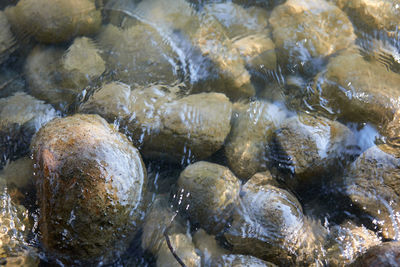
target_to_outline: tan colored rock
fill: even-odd
[[[58,255],[60,260],[66,262],[70,259],[95,263],[100,261],[105,262],[112,262],[128,245],[136,231],[140,226],[143,214],[144,198],[147,181],[146,171],[139,152],[128,140],[125,136],[119,133],[103,119],[97,115],[84,115],[78,114],[70,117],[55,119],[41,128],[32,141],[31,147],[33,155],[38,204],[40,208],[39,226],[41,231],[41,241],[45,249]]]
[[[200,161],[188,166],[181,174],[177,183],[179,189],[177,190],[178,198],[182,197],[182,202],[179,206],[183,212],[187,213],[190,219],[193,223],[197,223],[208,232],[212,234],[216,234],[220,232],[228,221],[237,202],[239,197],[240,186],[240,182],[228,168],[220,165],[203,161]]]
[[[400,210],[400,190],[399,177],[400,159],[393,155],[390,150],[387,150],[385,145],[371,147],[358,157],[350,166],[347,174],[344,179],[344,194],[352,200],[353,205],[358,208],[360,212],[366,220],[374,224],[385,238],[396,239],[400,237],[400,219],[398,215]]]
[[[131,85],[135,84],[144,85],[148,85],[152,83],[163,83],[170,84],[182,78],[179,74],[179,60],[178,56],[172,49],[168,42],[152,26],[142,23],[138,23],[125,29],[122,29],[110,24],[104,27],[98,37],[100,47],[104,50],[107,63],[107,69],[114,74],[114,78],[124,83]]]
[[[202,259],[202,262],[203,266],[213,266],[213,262],[214,260],[219,258],[223,255],[228,253],[228,251],[217,244],[217,242],[215,238],[215,236],[207,234],[203,229],[199,229],[193,236],[193,241],[195,245],[197,250],[201,252],[200,254]]]
[[[331,55],[353,44],[356,38],[354,33],[352,24],[344,12],[334,5],[324,0],[288,0],[285,3],[274,8],[269,21],[273,30],[272,34],[277,50],[278,60],[281,65],[290,69],[297,69],[309,72],[312,70],[313,60],[318,60]],[[311,66],[305,64],[312,64]]]
[[[94,1],[86,0],[19,0],[16,6],[10,6],[5,11],[12,27],[17,33],[32,35],[38,42],[49,43],[57,43],[69,41],[75,36],[86,35],[91,35],[96,33],[100,27],[101,21],[101,15],[100,11],[96,9]]]
[[[348,13],[351,20],[355,22],[358,27],[362,30],[371,32],[375,30],[382,30],[390,34],[396,32],[400,24],[400,1],[396,0],[349,0],[351,1],[343,0],[335,0],[338,6],[344,10]]]
[[[4,179],[6,183],[9,187],[13,186],[19,189],[19,190],[23,189],[27,189],[29,187],[33,186],[33,165],[32,160],[28,157],[24,157],[17,160],[12,161],[5,166],[3,170],[0,170],[0,179]]]
[[[225,154],[227,158],[230,169],[239,177],[246,180],[257,172],[266,170],[268,161],[268,142],[276,128],[284,120],[286,116],[285,112],[275,105],[264,101],[254,101],[244,106],[239,112],[237,118],[234,118],[231,132],[228,137],[225,147]]]

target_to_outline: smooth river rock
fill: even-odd
[[[32,141],[31,148],[33,154],[34,168],[38,204],[40,208],[39,225],[41,233],[41,241],[44,247],[48,251],[57,255],[65,262],[111,262],[122,253],[139,227],[143,216],[144,195],[146,190],[147,179],[145,167],[138,151],[125,136],[119,133],[98,115],[84,115],[78,114],[70,117],[55,119],[41,128]]]
[[[324,0],[288,0],[285,3],[274,8],[269,21],[273,29],[272,34],[277,49],[278,59],[280,65],[291,70],[300,70],[311,74],[317,70],[320,66],[320,61],[329,56],[345,48],[354,43],[356,37],[354,33],[352,24],[344,12],[334,5]]]
[[[186,167],[180,176],[177,183],[178,189],[178,199],[182,199],[182,203],[178,203],[180,209],[187,214],[192,223],[198,224],[209,233],[213,234],[217,234],[223,229],[230,218],[233,210],[237,204],[239,199],[240,182],[228,168],[220,165],[203,161],[199,161]]]
[[[12,160],[24,155],[29,152],[29,145],[32,137],[41,127],[49,121],[58,116],[58,114],[52,106],[25,93],[15,93],[15,94],[6,98],[0,98],[0,165],[2,165],[8,160]]]
[[[49,43],[57,43],[69,41],[75,36],[86,35],[92,35],[96,33],[100,27],[101,21],[101,12],[97,10],[94,1],[88,0],[19,0],[16,6],[9,6],[5,11],[12,27],[17,33],[23,36],[33,36],[38,42]]]
[[[400,266],[400,242],[386,242],[379,245],[375,246],[371,248],[364,254],[358,258],[349,266],[353,267],[362,267],[366,266],[375,267],[385,267]]]

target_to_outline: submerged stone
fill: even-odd
[[[301,70],[313,73],[318,62],[325,57],[329,56],[345,48],[354,43],[356,37],[354,33],[352,24],[344,12],[334,5],[324,0],[288,0],[285,3],[274,8],[269,21],[273,30],[272,34],[277,50],[279,63],[290,70]]]
[[[356,259],[350,266],[353,267],[361,267],[365,266],[378,267],[385,267],[396,266],[400,265],[400,242],[386,242],[379,245],[375,246],[371,248],[364,254]]]
[[[344,194],[349,197],[355,207],[357,207],[365,219],[376,226],[377,228],[385,238],[396,239],[400,238],[400,189],[399,178],[400,159],[394,156],[381,145],[372,147],[367,150],[358,157],[357,160],[350,165],[348,172],[344,179]]]
[[[372,32],[376,30],[382,30],[389,34],[394,33],[397,31],[400,24],[400,1],[396,0],[335,0],[338,6],[347,12],[352,21],[362,30]]]
[[[243,107],[239,112],[237,118],[233,119],[232,129],[227,139],[225,147],[225,154],[227,158],[230,169],[239,177],[246,180],[257,172],[266,170],[268,162],[268,153],[269,149],[268,142],[276,128],[287,115],[276,105],[263,101],[253,101]]]
[[[122,125],[146,158],[165,158],[177,162],[182,162],[205,159],[221,148],[230,130],[230,124],[232,105],[225,95],[217,93],[204,93],[178,97],[179,86],[167,86],[157,85],[145,87],[139,87],[131,91],[129,87],[120,83],[114,83],[103,86],[99,91],[94,93],[93,97],[81,107],[81,111],[89,113],[98,113],[112,122],[117,119]]]
[[[7,60],[10,54],[14,51],[16,46],[16,42],[10,28],[10,26],[6,16],[3,11],[0,11],[0,30],[1,28],[0,35],[0,65]]]
[[[341,171],[351,155],[357,153],[359,150],[354,134],[344,125],[336,121],[332,121],[323,117],[317,117],[304,114],[286,119],[274,133],[271,139],[271,151],[270,156],[273,163],[277,168],[288,175],[284,175],[285,183],[295,188],[302,188],[309,187],[320,183],[323,176],[330,175]]]
[[[182,197],[182,203],[178,205],[182,211],[188,215],[192,223],[198,224],[209,233],[216,234],[220,232],[228,221],[237,202],[239,197],[240,186],[240,182],[228,168],[220,165],[203,161],[201,161],[190,165],[182,172],[177,183],[178,187],[178,198]]]
[[[91,35],[97,32],[100,27],[101,21],[101,15],[100,11],[96,9],[94,1],[86,0],[19,0],[16,6],[10,6],[5,11],[13,29],[19,34],[33,36],[38,42],[51,43],[57,43],[69,41],[75,36],[86,35]]]
[[[8,160],[13,160],[28,153],[29,149],[29,145],[32,137],[41,127],[41,126],[59,115],[57,113],[51,105],[43,103],[44,102],[24,93],[15,93],[14,95],[6,98],[0,98],[0,163],[3,164]]]
[[[152,83],[164,83],[168,84],[183,78],[179,74],[179,60],[178,56],[173,50],[167,40],[163,38],[157,30],[150,25],[139,22],[133,26],[122,29],[110,24],[104,27],[98,37],[99,44],[105,52],[107,66],[107,70],[112,73],[115,79],[130,85],[136,84],[143,85],[148,85]]]
[[[326,110],[330,113],[349,121],[364,122],[372,122],[378,129],[394,119],[395,112],[399,109],[400,89],[400,75],[389,71],[382,65],[374,61],[370,62],[365,60],[357,51],[350,49],[341,53],[330,60],[326,70],[320,73],[316,78],[313,88],[314,96],[313,94],[311,104],[318,104],[322,109]]]
[[[295,197],[287,191],[269,184],[261,184],[258,178],[255,179],[251,178],[242,188],[240,201],[235,211],[233,221],[230,227],[224,235],[227,239],[229,243],[233,245],[233,252],[248,255],[252,255],[279,265],[292,265],[296,263],[309,264],[318,262],[322,256],[321,251],[322,239],[325,237],[321,226],[314,224],[304,217],[301,205]],[[314,226],[321,231],[319,232],[315,231]]]
[[[370,248],[374,246],[378,245],[382,242],[373,231],[369,230],[363,226],[358,226],[350,221],[346,221],[346,222],[336,226],[330,228],[329,241],[327,245],[326,244],[327,259],[330,265],[335,266],[344,266],[352,262],[359,256],[366,252]]]
[[[96,115],[78,115],[56,119],[42,127],[33,140],[31,146],[33,155],[38,204],[40,208],[39,225],[41,233],[41,242],[49,252],[57,254],[63,262],[111,262],[123,253],[139,226],[143,215],[144,196],[147,182],[146,171],[140,155],[124,135],[120,134],[103,119]]]
[[[272,263],[264,261],[255,257],[247,255],[231,254],[226,254],[228,255],[224,255],[214,262],[213,261],[213,266],[224,267],[276,267],[276,265]]]
[[[34,48],[28,57],[25,67],[25,72],[30,90],[35,97],[46,101],[63,109],[74,102],[82,91],[89,85],[98,79],[105,69],[104,62],[99,51],[91,40],[85,37],[77,38],[67,51],[56,47],[46,47],[38,46]]]
[[[197,250],[201,252],[200,253],[202,261],[202,266],[215,266],[215,265],[214,261],[219,258],[223,255],[228,253],[228,251],[220,246],[218,244],[216,238],[215,240],[215,236],[207,234],[203,229],[199,229],[193,236],[193,241],[195,245]]]

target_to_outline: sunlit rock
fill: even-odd
[[[390,153],[392,152],[386,149],[385,145],[375,146],[370,148],[360,155],[358,159],[350,165],[349,170],[344,179],[344,194],[350,198],[354,206],[358,208],[361,213],[366,220],[375,225],[385,238],[400,239],[400,175],[399,171],[400,165],[400,159]]]
[[[34,48],[27,59],[25,70],[29,87],[34,96],[62,108],[74,102],[79,94],[91,83],[96,81],[105,70],[105,64],[98,50],[93,41],[85,37],[75,39],[72,45],[65,52],[63,49],[54,47],[46,47],[38,46]]]
[[[239,177],[243,179],[248,179],[257,172],[266,170],[268,161],[267,157],[269,149],[268,142],[276,128],[286,116],[285,111],[273,104],[262,101],[254,101],[244,106],[238,113],[237,118],[233,118],[233,122],[232,129],[227,139],[225,147],[225,154],[227,158],[230,169]]]
[[[251,178],[242,188],[240,202],[235,211],[233,221],[230,227],[224,235],[233,246],[233,252],[248,255],[252,255],[279,265],[292,265],[296,263],[309,264],[313,262],[317,263],[322,256],[321,251],[321,246],[325,235],[322,227],[306,218],[303,213],[301,205],[293,195],[287,191],[269,184],[260,184],[260,180]]]
[[[396,266],[400,265],[400,242],[386,242],[379,245],[375,246],[371,248],[364,254],[355,260],[350,266],[355,267],[360,267],[369,266],[374,267],[385,266]]]
[[[3,11],[0,11],[0,30],[1,28],[0,35],[0,64],[7,60],[9,55],[15,50],[16,44],[14,37],[11,31],[9,23],[6,16]]]
[[[274,8],[269,21],[273,30],[272,34],[277,50],[279,63],[290,70],[302,70],[308,73],[314,73],[319,66],[319,61],[325,57],[329,56],[345,48],[354,43],[356,37],[354,33],[352,24],[344,12],[334,5],[324,0],[288,0],[283,4]]]
[[[200,256],[196,253],[194,244],[193,246],[191,237],[186,234],[179,233],[177,234],[173,234],[169,236],[171,246],[179,259],[183,262],[185,266],[190,267],[201,267],[201,261]],[[157,261],[156,263],[157,267],[168,267],[172,266],[174,267],[178,267],[182,266],[177,260],[172,253],[166,242],[163,242],[157,257]]]
[[[39,130],[41,126],[59,115],[57,113],[52,106],[43,102],[25,93],[15,93],[14,95],[6,98],[0,98],[0,161],[2,166],[7,160],[17,158],[29,152],[29,145],[33,134]]]
[[[317,77],[313,89],[313,96],[310,104],[318,104],[319,107],[348,121],[369,122],[373,123],[378,129],[393,120],[395,113],[399,109],[400,89],[400,75],[387,70],[385,66],[375,61],[366,61],[356,50],[350,49],[341,53],[337,56],[331,59],[327,67],[326,71],[321,72]]]
[[[224,267],[276,267],[276,265],[272,263],[264,261],[255,257],[247,255],[231,254],[226,254],[228,255],[224,255],[217,260],[213,262],[213,266]]]
[[[240,182],[228,168],[220,165],[203,161],[201,161],[190,165],[182,172],[177,183],[178,189],[176,197],[180,208],[183,212],[187,213],[192,223],[198,224],[209,233],[216,234],[220,232],[228,221],[234,208],[237,204],[240,188]],[[182,203],[178,202],[182,199]]]
[[[146,171],[139,152],[128,140],[125,136],[119,133],[103,119],[97,115],[78,115],[55,119],[41,128],[32,141],[31,147],[33,155],[38,204],[40,208],[39,225],[41,233],[41,242],[48,251],[57,255],[65,262],[77,261],[88,262],[111,262],[123,253],[139,226],[143,215],[144,195],[147,182]]]
[[[394,33],[397,31],[400,24],[400,1],[396,0],[335,0],[338,6],[347,12],[350,18],[361,30],[373,32],[375,30],[382,30],[388,33]]]
[[[75,36],[86,35],[91,35],[97,32],[100,27],[101,21],[101,15],[100,11],[96,9],[94,1],[88,0],[19,0],[17,5],[8,7],[5,11],[12,27],[19,35],[32,36],[39,42],[50,43],[57,43],[69,41]]]
[[[157,196],[152,205],[149,211],[147,212],[145,220],[143,224],[143,232],[142,236],[141,245],[143,249],[147,250],[157,257],[157,255],[160,250],[162,245],[166,242],[165,238],[165,234],[170,234],[185,233],[186,231],[185,227],[184,227],[180,217],[177,213],[172,210],[168,203],[168,198],[165,196]]]
[[[326,245],[327,258],[330,266],[343,266],[352,262],[359,256],[366,252],[369,248],[380,244],[381,242],[375,233],[368,229],[363,226],[358,226],[350,221],[346,221],[345,223],[330,228],[329,240],[328,245]]]
[[[270,158],[274,165],[282,172],[286,174],[284,179],[287,184],[295,188],[306,188],[320,183],[323,176],[331,175],[342,170],[350,156],[359,153],[359,149],[354,135],[348,127],[336,121],[332,121],[323,117],[317,117],[303,114],[286,119],[274,133],[271,139],[270,148],[271,146]]]
[[[202,260],[202,266],[215,266],[214,263],[215,260],[220,258],[223,255],[229,253],[227,250],[218,245],[217,240],[216,242],[215,236],[207,234],[203,229],[199,229],[193,236],[193,241],[195,245],[197,250],[201,252],[200,253]]]
[[[173,50],[169,43],[152,26],[142,23],[138,23],[134,26],[122,29],[110,24],[104,27],[98,37],[99,44],[104,51],[107,63],[107,69],[112,72],[115,79],[130,85],[136,84],[143,85],[147,85],[153,83],[171,83],[182,78],[179,74],[179,60],[178,56]]]

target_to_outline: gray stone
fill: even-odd
[[[138,151],[128,140],[125,136],[119,133],[98,115],[88,115],[78,114],[70,117],[54,119],[39,130],[32,141],[31,148],[33,155],[35,179],[36,184],[38,204],[40,208],[39,225],[41,232],[41,241],[45,249],[58,255],[61,261],[77,260],[95,263],[101,261],[105,263],[114,261],[127,247],[136,231],[140,226],[143,215],[144,195],[146,191],[147,179],[145,167]]]
[[[37,41],[47,43],[59,43],[71,40],[73,37],[83,35],[91,35],[97,32],[100,27],[101,21],[101,12],[96,9],[94,1],[88,0],[58,0],[54,1],[46,0],[19,0],[16,6],[10,6],[4,10],[14,31],[25,36],[26,34],[34,36]]]
[[[190,219],[193,223],[197,223],[208,232],[212,234],[216,234],[220,232],[228,221],[237,202],[239,197],[240,186],[240,182],[228,168],[220,165],[203,161],[189,165],[181,174],[177,183],[178,187],[177,198],[182,198],[182,202],[179,206],[183,212],[187,213]]]

